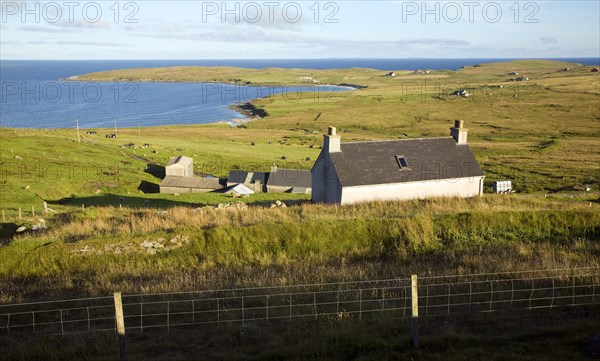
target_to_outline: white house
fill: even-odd
[[[165,168],[165,172],[166,176],[176,176],[191,177],[194,175],[193,166],[193,159],[185,156],[180,156],[176,157],[171,157]]]
[[[329,132],[324,137],[323,149],[311,171],[312,179],[312,198],[314,202],[333,204],[344,204],[380,200],[402,200],[446,196],[469,197],[482,195],[484,175],[467,143],[468,129],[463,128],[463,122],[457,119],[449,137],[364,142],[342,143],[334,127],[329,127]]]

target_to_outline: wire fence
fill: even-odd
[[[410,318],[412,314],[411,278],[277,287],[250,288],[176,293],[123,295],[123,307],[126,331],[140,331],[162,328],[166,329],[230,323],[270,322],[311,318],[326,318],[331,319],[387,317]],[[419,317],[427,317],[488,312],[507,312],[514,310],[548,309],[600,304],[600,267],[564,270],[549,270],[520,273],[506,273],[460,276],[420,277],[418,287]],[[113,296],[105,297],[0,305],[0,335],[20,332],[42,334],[60,334],[115,331],[115,308]]]

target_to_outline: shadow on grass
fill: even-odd
[[[143,197],[130,196],[110,194],[102,194],[102,195],[82,197],[74,197],[68,202],[63,204],[67,206],[79,207],[102,206],[110,206],[117,207],[121,206],[126,207],[141,207],[164,208],[183,206],[199,206],[200,204],[190,201],[177,201],[166,199],[150,199]]]
[[[140,184],[137,189],[141,191],[145,194],[160,193],[160,188],[159,184],[149,182],[145,181],[141,181]]]
[[[7,245],[8,245],[16,233],[17,228],[18,229],[19,225],[16,224],[11,222],[7,222],[9,223],[4,223],[0,224],[0,246]]]
[[[75,200],[75,195],[70,195],[68,196],[60,199],[54,200],[43,199],[50,205],[54,205],[52,204],[59,205],[63,205],[67,204],[73,200],[74,198]]]
[[[157,178],[161,179],[165,179],[166,173],[165,167],[157,164],[152,163],[148,163],[145,168],[145,172],[150,174]]]
[[[156,208],[187,207],[193,207],[214,206],[220,203],[232,203],[244,201],[245,200],[221,193],[213,192],[208,193],[198,194],[198,198],[193,200],[184,198],[178,200],[155,198],[151,199],[143,196],[134,196],[111,194],[103,194],[90,196],[69,198],[68,201],[61,200],[61,205],[77,208],[97,206],[105,207],[104,206],[136,208]],[[245,201],[250,206],[270,208],[274,206],[276,202],[275,200],[256,199],[251,201]],[[297,199],[292,200],[282,200],[287,206],[298,205],[310,202],[309,200]]]

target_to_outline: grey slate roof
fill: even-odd
[[[258,180],[260,180],[262,184],[266,184],[269,176],[269,172],[251,172],[239,170],[232,170],[229,174],[227,181],[229,183],[245,183],[247,178],[250,173],[251,175],[251,180],[249,183],[253,184]]]
[[[172,157],[171,157],[166,166],[168,166],[176,164],[180,164],[188,166],[188,165],[192,164],[193,160],[194,159],[181,155],[180,156]]]
[[[305,188],[312,188],[312,178],[310,170],[284,169],[278,169],[274,172],[271,172],[267,182],[267,186],[289,187],[292,188],[296,187]]]
[[[220,189],[224,187],[222,180],[218,178],[208,177],[194,177],[172,176],[166,176],[159,185],[162,187],[173,187],[184,188],[207,189]]]
[[[415,139],[388,141],[345,143],[341,143],[341,152],[331,154],[334,167],[342,186],[353,186],[450,179],[468,177],[476,177],[484,175],[468,145],[457,145],[452,137]],[[408,166],[400,169],[395,156],[404,156]]]

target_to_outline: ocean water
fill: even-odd
[[[207,66],[233,66],[251,68],[264,68],[268,67],[320,69],[362,67],[382,70],[455,69],[465,65],[512,59],[301,59],[297,60],[156,60],[62,61],[0,60],[0,127],[42,128],[74,128],[77,120],[82,128],[107,127],[131,127],[176,124],[199,124],[242,119],[246,117],[228,107],[234,104],[275,94],[286,93],[289,101],[297,101],[302,91],[304,96],[327,97],[338,91],[349,90],[342,87],[261,87],[225,84],[201,83],[138,83],[66,82],[60,79],[91,72],[128,68],[196,65]],[[562,60],[581,63],[587,65],[597,65],[600,61],[596,58],[571,58]]]

